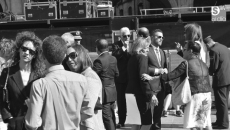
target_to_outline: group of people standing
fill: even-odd
[[[6,39],[2,39],[0,43],[1,48],[0,53],[4,60],[3,69],[0,76],[0,108],[3,121],[8,124],[8,130],[13,130],[38,129],[45,130],[56,129],[63,130],[67,129],[84,130],[114,130],[117,128],[123,127],[127,124],[132,124],[132,130],[161,130],[161,118],[163,110],[166,90],[169,86],[165,83],[175,79],[184,80],[188,74],[192,97],[191,101],[185,106],[184,113],[184,128],[197,129],[223,129],[229,127],[228,110],[228,100],[230,80],[230,52],[227,47],[219,43],[213,41],[210,36],[203,40],[201,26],[195,23],[190,23],[185,26],[185,43],[183,48],[180,43],[176,43],[178,54],[186,60],[179,64],[177,68],[168,73],[167,58],[166,53],[160,48],[164,40],[163,31],[158,28],[150,32],[147,28],[142,27],[137,30],[137,37],[132,44],[130,40],[131,35],[130,30],[126,27],[121,28],[120,33],[120,40],[112,44],[112,54],[109,53],[109,44],[107,40],[103,39],[99,39],[95,41],[98,58],[92,61],[88,53],[88,50],[81,45],[79,36],[80,32],[74,32],[77,36],[74,37],[70,32],[66,33],[61,36],[53,35],[46,37],[43,41],[36,36],[34,32],[26,31],[18,33],[15,40]],[[217,118],[216,122],[211,123],[211,109],[212,103],[211,96],[212,88],[214,93],[217,112],[216,114]],[[116,125],[115,114],[115,103],[117,100],[119,123]],[[210,86],[209,75],[213,76],[213,87]]]
[[[165,90],[170,86],[165,83],[176,79],[183,81],[188,74],[192,98],[190,102],[184,106],[184,128],[197,129],[229,129],[228,108],[229,86],[230,77],[228,76],[230,72],[230,52],[226,46],[216,42],[214,42],[210,35],[203,40],[203,38],[201,26],[196,23],[189,23],[183,27],[185,28],[184,34],[185,40],[184,47],[179,43],[175,42],[178,53],[185,60],[172,71],[168,72],[166,53],[160,48],[164,39],[162,30],[158,29],[152,31],[150,36],[149,30],[144,27],[137,29],[137,37],[132,44],[129,41],[131,36],[129,29],[125,27],[121,29],[121,35],[120,40],[112,45],[113,49],[112,53],[117,59],[118,64],[119,76],[115,81],[118,95],[118,112],[119,120],[118,127],[123,127],[125,123],[129,124],[133,124],[132,130],[157,130],[161,129],[161,117],[163,110],[165,94]],[[212,96],[212,90],[215,98],[215,105],[217,110],[216,115],[216,122],[212,123],[211,120]],[[209,76],[213,76],[213,82],[211,87]],[[117,80],[120,76],[121,80]]]

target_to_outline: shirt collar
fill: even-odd
[[[154,50],[156,50],[156,48],[159,52],[159,47],[157,47],[151,44]]]
[[[55,66],[51,66],[48,70],[48,72],[51,72],[59,70],[64,70],[64,69],[63,65],[53,65]]]
[[[85,69],[81,74],[83,74],[83,75],[89,71],[92,70],[91,67],[89,67]]]
[[[105,53],[109,51],[105,51],[99,54],[99,56],[100,56]]]

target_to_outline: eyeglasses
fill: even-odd
[[[74,60],[78,55],[78,53],[76,52],[71,52],[70,54],[66,56],[66,59],[70,58],[70,59]]]
[[[36,53],[37,52],[33,50],[24,46],[22,46],[21,49],[23,52],[29,51],[30,55],[35,55]]]
[[[156,38],[161,39],[159,38],[164,39],[164,37],[162,36],[156,36]]]
[[[123,35],[123,39],[124,38],[130,37],[130,35]]]

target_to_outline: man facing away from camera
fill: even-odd
[[[115,102],[117,99],[117,93],[115,84],[114,79],[119,76],[119,74],[117,66],[117,62],[116,58],[110,55],[108,51],[109,49],[107,40],[103,39],[100,39],[96,41],[96,50],[99,56],[94,62],[93,64],[94,64],[93,70],[98,74],[102,82],[102,104],[103,106],[102,113],[104,125],[106,129],[107,130],[115,130],[116,128],[115,114],[114,110]]]
[[[44,130],[62,130],[67,129],[78,130],[80,129],[79,124],[82,121],[92,116],[94,112],[94,108],[89,107],[90,103],[89,96],[87,92],[88,88],[87,81],[85,77],[79,74],[72,72],[64,70],[64,68],[61,64],[66,55],[67,47],[65,41],[61,37],[53,35],[55,36],[50,36],[44,39],[42,47],[44,60],[48,72],[45,77],[37,80],[32,84],[30,96],[30,100],[27,113],[25,117],[25,125],[28,130],[37,130],[35,129]]]

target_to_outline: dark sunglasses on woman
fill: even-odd
[[[30,51],[28,52],[32,55],[35,55],[36,53],[37,52],[33,50],[24,46],[22,46],[21,49],[23,52]]]
[[[67,59],[69,58],[73,60],[78,56],[77,52],[71,52],[70,54],[66,56],[66,60]]]

